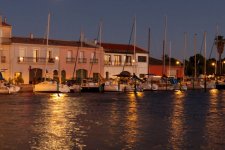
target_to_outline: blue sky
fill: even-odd
[[[94,0],[12,0],[0,0],[0,13],[3,17],[7,17],[7,22],[13,26],[13,36],[29,36],[30,33],[34,33],[34,37],[44,37],[46,30],[47,20],[47,16],[49,12],[51,13],[50,38],[54,39],[71,40],[78,40],[81,30],[83,31],[87,39],[92,40],[97,37],[99,23],[101,20],[103,24],[102,31],[102,42],[129,44],[130,35],[134,16],[136,16],[137,31],[136,42],[138,46],[147,49],[148,33],[148,28],[151,28],[151,55],[156,58],[161,58],[162,52],[162,43],[164,36],[164,17],[167,16],[167,42],[171,41],[172,57],[183,59],[185,53],[187,59],[194,54],[193,47],[194,34],[197,33],[197,48],[200,52],[203,38],[203,32],[207,31],[207,58],[209,55],[216,32],[216,27],[218,24],[219,34],[224,35],[225,19],[224,11],[225,1],[221,0],[211,1],[213,0]],[[184,33],[187,32],[187,51],[184,53]],[[215,48],[211,56],[216,57]]]

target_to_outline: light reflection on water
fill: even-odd
[[[174,97],[172,104],[173,106],[171,114],[171,118],[170,123],[171,123],[170,136],[169,135],[170,139],[169,138],[170,143],[168,147],[171,147],[173,149],[181,149],[181,147],[179,147],[183,144],[184,128],[184,95],[185,95],[184,93],[180,91],[176,91]]]
[[[184,92],[178,91],[174,92],[168,91],[128,93],[100,93],[64,94],[32,94],[22,93],[14,95],[0,95],[0,130],[0,149],[97,149],[222,149],[225,145],[225,91],[211,90],[206,92],[200,91],[190,91]]]

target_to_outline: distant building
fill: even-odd
[[[183,64],[181,62],[178,61],[171,63],[170,67],[168,62],[166,62],[165,67],[165,75],[167,76],[171,76],[179,78],[183,78],[184,74],[183,68]],[[149,73],[152,74],[160,76],[164,75],[163,74],[163,64],[162,60],[161,60],[154,58],[150,57],[149,60]]]

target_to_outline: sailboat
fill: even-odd
[[[46,56],[45,71],[45,76],[44,81],[34,85],[33,91],[36,92],[55,92],[66,93],[70,92],[70,90],[68,86],[66,85],[60,84],[59,82],[53,81],[47,81],[46,78],[46,70],[48,69],[46,69],[48,61]],[[48,18],[47,34],[46,51],[48,51],[48,45],[49,31],[50,15],[49,13]]]
[[[99,38],[99,35],[101,38],[101,24],[100,22],[98,33],[97,38],[94,42],[95,50],[93,53],[91,62],[90,69],[89,73],[88,78],[84,79],[82,79],[81,84],[81,92],[103,92],[104,90],[104,84],[101,79],[102,78],[100,74],[98,74],[98,80],[96,81],[95,82],[93,78],[91,78],[91,74],[93,69],[93,66],[97,59],[96,58],[96,50],[98,46],[97,46]],[[100,41],[100,47],[101,45],[101,39]]]
[[[7,81],[3,78],[2,73],[1,71],[0,74],[0,94],[7,94],[16,93],[20,91],[20,87],[6,82]]]
[[[116,75],[113,75],[117,77],[115,80],[109,80],[105,82],[104,91],[115,92],[119,92],[124,91],[122,92],[138,91],[142,91],[142,88],[139,83],[138,85],[139,79],[135,74],[136,70],[136,66],[134,65],[133,71],[134,73],[133,75],[129,74],[131,73],[127,71],[126,72],[125,67],[127,59],[127,54],[126,52],[125,61],[123,65],[122,72]],[[136,38],[136,18],[135,18],[133,23],[130,37],[127,51],[129,49],[130,45],[130,44],[132,37],[133,34],[134,36],[134,46],[133,44],[134,50],[133,55],[134,59],[134,63],[136,63],[136,44],[135,46]],[[133,33],[134,31],[134,35]]]

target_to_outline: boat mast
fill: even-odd
[[[50,19],[50,12],[48,15],[47,29],[46,43],[46,57],[45,66],[45,70],[44,68],[45,72],[44,81],[46,81],[47,72],[47,68],[48,58],[47,59],[48,53],[48,46],[49,42],[48,44],[49,37],[49,33]]]
[[[165,18],[164,30],[164,34],[163,47],[163,59],[162,57],[163,61],[162,74],[163,75],[165,75],[165,55],[166,45],[167,39],[166,39],[167,25],[167,16],[165,16],[164,20]]]
[[[150,54],[151,56],[150,51],[150,46],[151,42],[150,44],[151,40],[150,42],[151,38],[150,36],[151,32],[150,28],[149,27],[148,38],[148,78],[150,74]]]
[[[133,55],[134,59],[134,71],[132,72],[136,73],[136,66],[137,68],[136,64],[137,66],[136,57],[136,15],[134,18],[134,38],[133,36],[134,40],[133,42],[134,48],[134,57]]]
[[[168,76],[172,75],[171,74],[171,42],[170,40],[169,47],[169,66],[168,70],[169,70]]]
[[[101,27],[102,29],[101,24],[100,22],[97,36],[97,40],[96,38],[94,42],[95,46],[94,44],[95,48],[93,56],[94,57],[90,59],[92,59],[91,63],[90,70],[88,78],[90,78],[92,72],[93,64],[95,63],[96,59],[96,52],[97,46],[99,39],[101,31]]]
[[[81,30],[80,36],[80,40],[79,38],[80,44],[80,46],[78,45],[76,56],[75,61],[73,72],[72,79],[74,80],[75,79],[74,75],[75,77],[76,67],[77,61],[80,47],[82,47],[83,38],[83,34]]]
[[[205,83],[204,81],[204,88],[206,92],[206,32],[204,32],[204,79]]]
[[[183,81],[184,83],[185,71],[186,65],[185,61],[186,57],[184,56],[186,56],[187,44],[187,34],[185,31],[184,36],[184,51],[183,64]]]
[[[194,80],[196,80],[197,76],[197,63],[196,50],[196,46],[197,46],[196,42],[197,40],[196,39],[197,35],[195,32],[194,37],[194,54],[195,58],[194,56],[195,61],[193,62],[195,62],[194,73]]]

